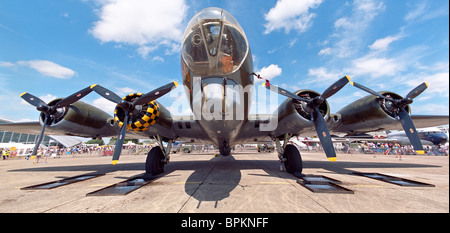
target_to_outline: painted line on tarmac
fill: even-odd
[[[200,184],[204,182],[202,182],[173,182],[173,184]]]
[[[291,184],[288,182],[258,182],[261,184]]]

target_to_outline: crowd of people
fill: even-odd
[[[414,149],[411,145],[407,145],[403,146],[397,143],[380,143],[367,142],[361,143],[356,145],[350,146],[350,144],[346,144],[341,150],[345,153],[353,153],[376,154],[382,154],[389,155],[387,154],[395,155],[401,157],[401,155],[413,155],[417,154]],[[424,145],[425,155],[444,155],[448,156],[449,149],[448,146],[443,145],[437,146]]]
[[[34,159],[34,163],[39,163],[41,157],[46,162],[48,157],[59,158],[62,156],[69,156],[76,157],[77,155],[98,156],[109,156],[113,155],[114,151],[114,146],[106,145],[108,146],[90,146],[82,145],[77,147],[65,148],[52,147],[42,148],[44,147],[39,148]],[[133,145],[131,146],[124,146],[122,153],[133,154],[147,153],[152,147],[151,145]],[[14,150],[4,148],[0,148],[0,156],[4,160],[15,157]],[[32,149],[27,149],[25,159],[28,160],[32,157]]]
[[[341,153],[354,154],[360,153],[367,154],[394,155],[402,160],[402,155],[413,155],[417,154],[412,146],[408,145],[406,146],[402,146],[397,143],[380,143],[366,142],[364,143],[342,143],[342,145],[335,145],[336,151]],[[39,163],[39,159],[43,158],[46,164],[48,157],[58,158],[62,156],[69,156],[76,157],[77,155],[98,156],[112,156],[114,152],[114,146],[109,145],[105,146],[84,145],[68,148],[61,148],[55,147],[41,148],[40,147],[34,160],[35,163]],[[143,154],[147,154],[154,145],[146,144],[148,145],[136,145],[124,146],[122,153],[133,155]],[[432,146],[424,145],[425,155],[443,155],[448,156],[449,150],[448,145]],[[0,148],[0,156],[4,160],[14,156],[14,151],[4,148]],[[199,146],[195,147],[191,147],[191,151],[204,152],[207,147],[203,146]],[[308,146],[306,150],[321,150],[320,144],[317,144],[317,147]],[[29,149],[25,158],[30,159],[32,151],[33,150]]]
[[[411,145],[406,145],[402,146],[396,142],[394,143],[368,142],[362,143],[334,143],[335,150],[339,153],[354,154],[374,154],[395,155],[401,158],[401,155],[417,155],[414,149]],[[448,144],[446,145],[441,145],[437,146],[423,145],[425,151],[425,155],[433,155],[437,156],[439,155],[448,156],[449,152],[449,148]],[[320,143],[306,143],[306,148],[302,150],[313,151],[321,151],[323,150]]]

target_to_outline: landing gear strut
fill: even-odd
[[[284,135],[283,145],[281,146],[280,140],[277,137],[275,140],[278,152],[278,156],[280,161],[280,169],[282,169],[284,164],[284,166],[287,172],[291,173],[298,177],[302,177],[302,173],[303,165],[301,155],[298,149],[295,145],[291,144],[287,144],[288,140],[288,134]]]
[[[149,152],[147,156],[145,167],[147,177],[148,176],[154,176],[160,174],[164,172],[164,166],[169,163],[170,158],[169,153],[170,155],[170,151],[172,144],[172,140],[169,140],[167,145],[166,148],[164,148],[162,139],[158,134],[155,138],[156,142],[157,140],[158,145],[157,147],[153,147]]]

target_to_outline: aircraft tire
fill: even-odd
[[[148,175],[154,176],[164,172],[164,164],[162,161],[164,157],[164,155],[160,147],[156,146],[151,149],[148,154],[146,160],[145,168],[147,176]]]
[[[222,156],[226,156],[230,155],[231,149],[232,148],[227,147],[229,148],[220,147],[219,149],[220,153]]]
[[[290,145],[286,146],[283,156],[286,160],[284,163],[285,169],[286,167],[287,172],[291,173],[295,175],[300,175],[302,172],[303,167],[301,155],[299,151],[295,145]]]

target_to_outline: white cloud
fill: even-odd
[[[438,62],[432,65],[431,69],[434,71],[441,72],[447,72],[448,74],[449,70],[449,63],[448,61],[446,62]]]
[[[109,114],[111,114],[113,113],[116,106],[116,104],[102,97],[99,98],[94,100],[92,104],[94,106],[104,111]]]
[[[369,48],[373,50],[377,50],[381,51],[386,50],[391,43],[401,38],[400,36],[387,36],[387,37],[379,39],[378,39],[371,45],[369,45]]]
[[[137,49],[138,54],[143,58],[147,58],[149,53],[150,53],[157,49],[159,47],[154,45],[155,46],[142,46]]]
[[[410,21],[414,20],[419,17],[425,13],[426,5],[426,3],[425,2],[421,2],[416,6],[415,7],[412,11],[408,12],[408,13],[404,18],[405,21]]]
[[[350,15],[342,17],[335,21],[334,26],[336,31],[331,35],[334,39],[330,41],[336,41],[331,51],[339,57],[347,57],[352,55],[358,52],[358,48],[362,46],[363,42],[362,39],[366,30],[377,15],[382,12],[385,8],[384,3],[372,0],[354,0],[352,7],[352,12]]]
[[[297,38],[295,38],[292,40],[291,41],[289,44],[289,48],[291,48],[296,44],[297,40]]]
[[[134,89],[129,87],[123,87],[119,88],[116,88],[117,90],[116,94],[120,96],[123,96],[128,95],[133,93],[137,93],[139,92]]]
[[[422,1],[409,7],[414,8],[406,14],[403,19],[408,23],[422,22],[440,17],[448,17],[449,12],[447,8],[443,5],[438,3],[438,7],[433,7],[432,4],[427,3],[430,1]]]
[[[369,75],[375,78],[386,76],[390,77],[398,73],[402,69],[402,65],[393,58],[383,58],[371,57],[370,55],[353,60],[352,72],[354,72],[354,75]]]
[[[413,88],[420,84],[420,83],[424,81],[428,83],[428,89],[423,93],[426,94],[438,94],[445,97],[449,98],[449,73],[448,71],[446,72],[442,72],[421,77],[414,80],[407,81],[406,84],[407,84]]]
[[[314,82],[328,81],[332,81],[337,80],[338,77],[336,73],[328,71],[327,69],[323,67],[318,67],[320,68],[310,68],[308,71],[308,75],[316,78],[312,79],[310,80]]]
[[[100,20],[94,23],[93,27],[90,31],[94,37],[103,42],[112,42],[139,45],[141,48],[137,51],[142,57],[146,57],[148,53],[163,45],[171,48],[180,42],[183,32],[182,24],[188,8],[184,0],[175,0],[167,1],[149,0],[145,1],[141,0],[110,0],[99,2],[103,6],[99,12]]]
[[[329,48],[325,48],[319,51],[318,55],[330,55],[331,53],[331,48],[327,47]]]
[[[14,63],[8,62],[0,61],[0,67],[10,67],[14,66]]]
[[[309,10],[318,7],[322,2],[322,0],[304,0],[300,1],[296,0],[278,0],[274,8],[271,8],[269,12],[265,16],[265,20],[268,22],[264,25],[266,29],[265,34],[269,34],[271,32],[275,30],[284,29],[287,34],[291,30],[296,30],[300,33],[306,31],[312,24],[311,20],[315,15],[314,13],[310,13]]]
[[[152,58],[152,61],[164,62],[165,61],[162,57],[158,56],[156,56]]]
[[[53,62],[46,60],[33,60],[29,61],[21,61],[17,62],[17,64],[27,66],[33,69],[46,76],[63,79],[69,79],[73,77],[76,73],[76,72],[68,68],[62,66]]]
[[[269,80],[278,76],[281,75],[282,71],[282,68],[281,68],[277,65],[272,64],[267,67],[264,67],[260,70],[255,73],[259,74],[264,79],[265,79]],[[259,79],[255,79],[255,81],[261,80]]]
[[[335,23],[335,28],[341,28],[347,30],[358,30],[362,28],[366,28],[368,24],[373,20],[375,16],[385,9],[384,3],[372,0],[355,0],[353,4],[352,13],[350,16],[346,16],[338,19]]]

